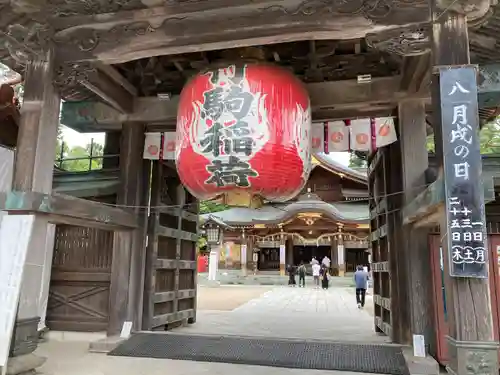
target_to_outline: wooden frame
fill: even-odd
[[[197,214],[197,203],[195,209],[186,209],[187,205],[192,205],[197,202],[181,185],[176,173],[158,161],[154,161],[153,166],[153,172],[151,189],[151,211],[148,227],[148,243],[146,255],[146,266],[143,323],[143,330],[168,329],[170,324],[183,323],[194,323],[196,319],[196,279],[197,271],[196,248],[198,225],[197,215],[186,214],[186,210]]]
[[[443,294],[444,282],[442,274],[440,257],[441,239],[440,234],[431,234],[429,237],[429,245],[431,249],[431,259],[433,302],[433,309],[435,326],[436,342],[436,351],[435,356],[438,362],[443,365],[447,364],[449,358],[448,353],[448,345],[446,339],[446,335],[448,335],[448,325],[445,313],[445,302],[443,299]],[[500,244],[500,234],[488,234],[489,254],[489,263],[491,299],[491,304],[493,319],[494,334],[495,340],[499,340],[500,314],[499,316],[500,302],[500,283],[499,260],[497,249]]]

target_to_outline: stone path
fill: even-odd
[[[215,303],[202,305],[223,310],[199,310],[196,324],[175,331],[179,333],[214,334],[227,334],[264,337],[278,337],[294,339],[327,340],[367,342],[387,342],[386,338],[375,334],[373,330],[373,318],[367,310],[357,310],[353,289],[334,287],[327,291],[322,290],[276,287],[271,289],[240,286],[201,289],[199,293],[208,299],[215,294],[219,294],[218,301],[224,301],[224,297],[231,299],[241,287],[241,298],[232,306],[240,306],[228,312],[229,305]],[[110,357],[100,354],[88,353],[88,342],[51,341],[40,345],[36,354],[48,357],[47,363],[40,368],[40,374],[49,375],[158,375],[167,373],[171,375],[227,375],[236,373],[246,375],[363,375],[359,373],[279,368],[213,363],[137,358]],[[372,304],[370,296],[367,300],[367,307]],[[228,295],[227,288],[234,288]]]
[[[373,303],[368,295],[365,309],[361,310],[356,307],[354,291],[348,288],[331,288],[327,291],[307,288],[276,287],[238,307],[231,311],[198,311],[197,323],[189,326],[176,329],[176,333],[197,334],[216,334],[314,340],[366,342],[390,342],[386,337],[377,335],[374,331],[373,316],[367,311]]]

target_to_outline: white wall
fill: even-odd
[[[0,192],[6,192],[11,190],[13,176],[14,160],[14,151],[10,149],[0,146]],[[4,213],[0,210],[0,223]]]

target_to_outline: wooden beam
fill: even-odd
[[[128,90],[124,89],[122,85],[117,84],[115,80],[106,74],[99,70],[89,78],[89,80],[83,80],[79,82],[81,84],[101,98],[105,102],[109,104],[110,106],[123,113],[130,113],[133,109],[133,97]]]
[[[105,74],[131,94],[133,97],[138,96],[138,91],[130,82],[125,79],[122,74],[118,72],[115,68],[110,65],[105,64],[99,61],[94,64],[97,68],[99,70]]]
[[[408,71],[404,71],[402,76],[375,78],[368,84],[358,84],[356,80],[337,81],[306,84],[310,96],[314,121],[319,121],[361,117],[391,116],[399,101],[410,99],[412,100],[421,99],[426,101],[431,97],[426,82],[428,74],[421,75],[422,69],[427,63],[425,58],[421,56],[407,61]],[[179,97],[174,95],[170,100],[163,100],[156,97],[138,97],[133,99],[133,105],[128,101],[117,107],[127,107],[122,110],[97,102],[67,102],[63,104],[61,120],[63,124],[81,132],[93,132],[115,130],[119,130],[124,122],[146,123],[154,130],[175,130],[177,108]],[[493,107],[500,105],[500,64],[480,65],[479,72],[478,100],[481,105]],[[128,91],[124,90],[126,94],[131,95]],[[425,82],[419,86],[418,82]],[[124,114],[124,110],[129,113]]]
[[[374,33],[412,23],[429,22],[429,14],[424,4],[404,3],[389,5],[389,12],[386,4],[367,5],[362,1],[353,6],[341,3],[307,2],[300,0],[277,1],[275,0],[239,1],[218,0],[214,2],[193,2],[170,4],[145,10],[128,11],[83,17],[59,17],[52,20],[58,31],[56,41],[60,47],[59,51],[66,61],[100,61],[110,64],[120,63],[147,57],[232,48],[304,40],[321,40],[362,38],[368,33]]]
[[[428,85],[430,81],[425,80],[430,70],[430,54],[424,54],[424,55],[404,57],[403,61],[402,72],[401,85],[399,90],[411,94],[413,94],[421,91],[428,92],[429,88]]]
[[[348,118],[363,116],[369,117],[373,114],[384,115],[390,115],[399,100],[405,98],[405,93],[399,91],[400,76],[375,78],[370,83],[360,84],[355,80],[338,81],[308,84],[307,88],[310,96],[313,113],[313,120],[318,121]],[[130,113],[124,114],[115,108],[112,108],[101,103],[89,102],[65,102],[63,105],[61,121],[65,125],[78,130],[89,131],[119,129],[124,122],[134,122],[152,124],[175,125],[179,99],[177,95],[168,100],[163,100],[156,97],[139,97],[134,100],[133,109]]]
[[[55,224],[62,224],[77,225],[108,230],[129,230],[134,229],[137,225],[135,218],[124,210],[100,203],[60,194],[47,194],[36,192],[12,191],[7,193],[0,193],[0,210],[16,213],[27,212],[37,213],[48,215],[48,221]]]

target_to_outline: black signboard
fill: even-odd
[[[440,68],[440,92],[445,181],[448,253],[450,269],[450,275],[454,277],[488,278],[488,258],[484,206],[484,192],[482,184],[482,167],[479,142],[479,126],[476,77],[477,71],[475,66]]]

